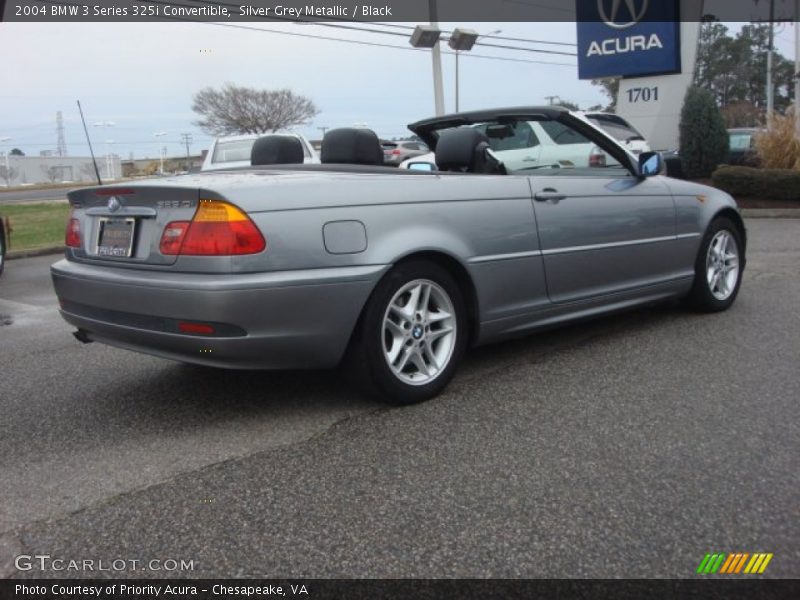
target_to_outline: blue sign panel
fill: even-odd
[[[681,72],[679,0],[576,0],[579,79],[589,79],[616,76],[641,76]]]

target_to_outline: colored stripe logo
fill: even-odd
[[[769,563],[773,557],[773,553],[707,553],[704,557],[697,569],[696,574],[763,574]]]

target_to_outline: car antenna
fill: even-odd
[[[103,185],[91,143],[80,102],[78,99],[77,103],[82,121],[83,125],[89,147],[92,160],[94,168],[99,185]]]

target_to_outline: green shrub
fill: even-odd
[[[712,181],[714,186],[734,196],[752,197],[777,200],[792,200],[800,202],[800,172],[788,169],[761,169],[739,166],[721,166],[712,174]]]
[[[708,178],[716,167],[725,161],[728,152],[729,140],[723,118],[710,91],[696,87],[690,87],[687,92],[681,114],[679,130],[680,138],[679,152],[684,172],[688,178]]]

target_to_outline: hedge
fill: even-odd
[[[706,178],[710,176],[715,167],[724,161],[728,152],[729,140],[724,121],[713,95],[708,90],[697,87],[690,87],[686,93],[679,123],[679,154],[683,172],[690,178]]]
[[[791,200],[800,202],[800,171],[785,169],[762,169],[740,166],[731,166],[723,165],[716,169],[712,175],[712,182],[714,186],[734,196],[753,197],[777,200]]]

